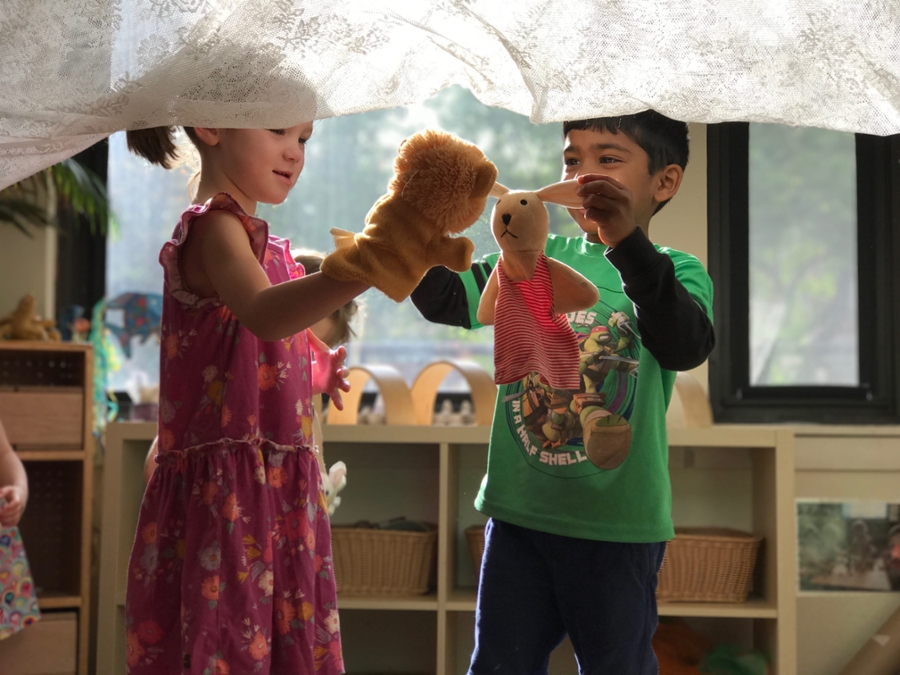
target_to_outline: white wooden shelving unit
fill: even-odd
[[[439,526],[436,588],[425,596],[405,598],[338,597],[348,675],[379,672],[453,674],[465,672],[471,647],[475,597],[475,575],[464,535],[465,527],[485,520],[471,506],[485,467],[489,430],[485,427],[369,426],[324,425],[326,462],[345,461],[349,468],[348,485],[333,521],[340,525],[364,519],[375,522],[397,516],[434,522]],[[764,538],[751,599],[741,604],[675,603],[660,605],[660,614],[729,625],[770,656],[774,675],[793,675],[796,671],[796,568],[794,512],[793,431],[787,428],[717,426],[697,429],[670,429],[669,436],[674,466],[683,476],[673,480],[676,525],[680,512],[695,519],[717,514],[724,507],[707,499],[708,490],[690,488],[683,478],[688,456],[712,456],[722,465],[744,468],[736,471],[712,472],[702,480],[718,485],[712,494],[726,494],[750,530]],[[124,600],[125,570],[143,489],[142,464],[155,430],[155,424],[126,423],[109,426],[106,458],[98,642],[98,674],[124,673]],[[552,661],[552,673],[573,672],[564,645]],[[735,480],[734,490],[721,481]]]

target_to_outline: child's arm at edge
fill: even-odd
[[[25,509],[28,498],[28,484],[27,475],[23,464],[14,451],[9,441],[1,421],[0,424],[0,499],[2,503],[0,507],[0,526],[9,527],[17,525]]]
[[[657,360],[662,368],[675,371],[689,370],[703,364],[715,346],[715,335],[713,325],[707,311],[676,276],[675,266],[669,256],[657,251],[641,229],[638,228],[606,253],[606,257],[620,273],[624,291],[634,305],[642,343]],[[711,305],[711,291],[705,300]]]

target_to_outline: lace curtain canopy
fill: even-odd
[[[118,130],[167,125],[281,127],[308,120],[397,106],[424,100],[453,83],[467,87],[485,104],[506,108],[542,122],[630,113],[653,108],[678,119],[707,123],[738,120],[810,126],[883,135],[900,132],[900,3],[895,0],[3,0],[0,4],[0,188],[72,155]]]

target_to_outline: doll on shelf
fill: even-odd
[[[24,466],[11,447],[4,428],[0,421],[0,640],[5,639],[38,620],[40,616],[34,585],[20,534],[17,526],[24,512],[28,497],[28,481]]]

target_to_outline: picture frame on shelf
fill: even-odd
[[[797,499],[798,582],[800,591],[839,592],[900,592],[900,503],[864,500],[825,500]]]

